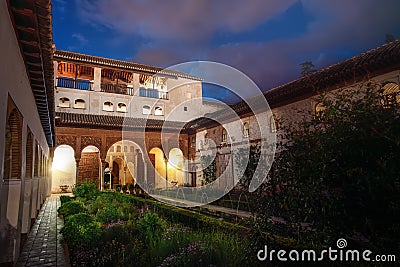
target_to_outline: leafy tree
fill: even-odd
[[[382,91],[375,84],[369,83],[349,91],[341,91],[333,97],[321,96],[321,101],[325,107],[324,116],[305,121],[300,125],[284,129],[288,142],[282,144],[280,148],[281,153],[274,163],[267,182],[258,192],[258,213],[256,231],[276,230],[276,224],[271,223],[271,216],[281,217],[285,223],[279,225],[281,233],[295,238],[304,244],[316,246],[331,245],[339,238],[344,237],[357,243],[366,245],[377,250],[393,251],[399,248],[400,229],[400,107],[397,103],[390,106],[382,106],[380,100]],[[308,226],[312,231],[306,230]]]
[[[214,158],[210,155],[206,155],[208,156],[202,156],[201,159],[203,171],[203,184],[208,184],[216,180],[216,163],[215,158]]]
[[[314,71],[315,73],[315,67],[313,63],[311,62],[313,61],[307,61],[305,62],[304,62],[300,64],[301,68],[301,76],[304,77],[313,73]]]

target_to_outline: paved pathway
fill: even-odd
[[[59,232],[63,225],[63,220],[57,216],[57,210],[60,205],[59,195],[51,195],[45,202],[29,234],[26,242],[22,250],[16,266],[70,266],[68,258],[65,254],[64,249],[61,243],[61,235]]]

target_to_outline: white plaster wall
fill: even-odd
[[[45,136],[41,124],[34,97],[26,71],[24,62],[20,52],[19,46],[15,34],[8,12],[8,8],[5,0],[0,1],[0,37],[1,43],[0,56],[2,64],[0,64],[0,78],[1,82],[0,91],[0,120],[0,132],[5,133],[5,127],[8,95],[10,95],[23,117],[24,121],[29,127],[35,138],[43,149],[43,152],[48,156],[49,150]],[[0,137],[0,167],[1,178],[3,174],[4,148],[5,138],[3,134]]]

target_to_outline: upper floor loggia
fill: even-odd
[[[170,84],[169,80],[186,79],[200,81],[200,79],[185,73],[137,63],[81,54],[67,51],[56,50],[53,57],[54,61],[55,84],[57,88],[66,88],[126,95],[168,100],[169,96],[168,90]]]

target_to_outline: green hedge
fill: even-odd
[[[79,201],[70,201],[62,204],[58,210],[58,213],[63,216],[66,217],[70,216],[75,214],[87,212],[83,204]]]

